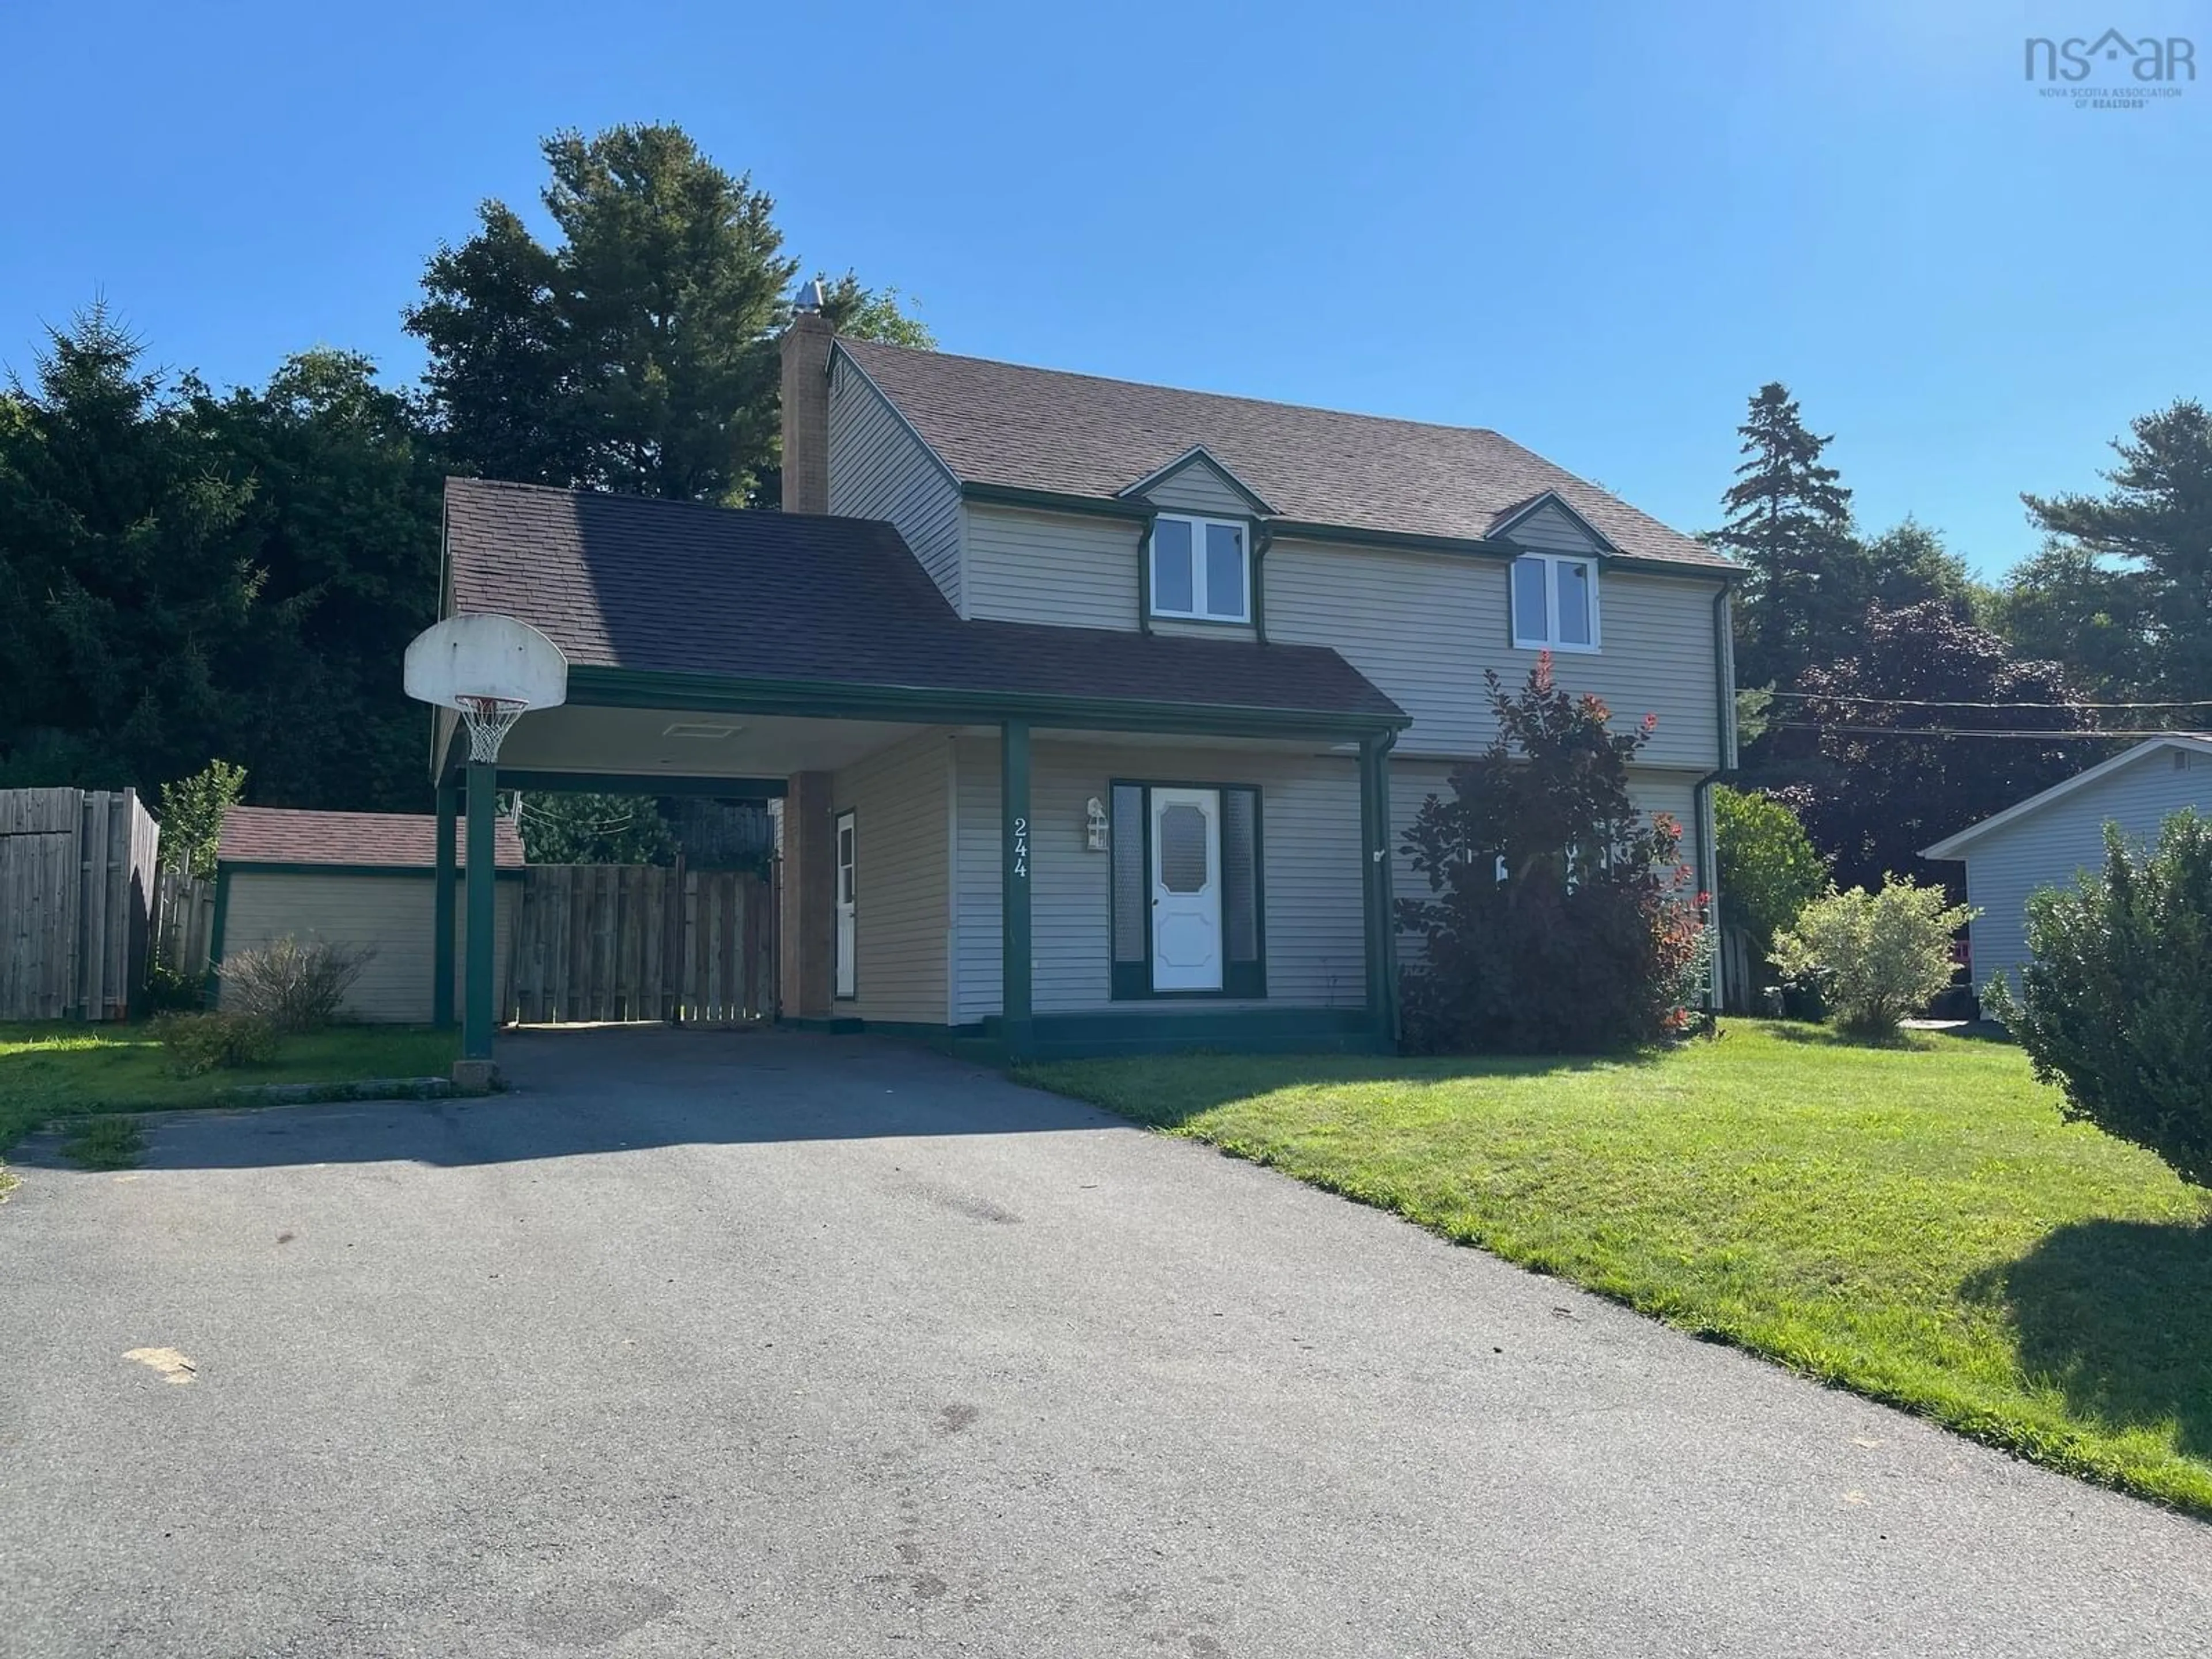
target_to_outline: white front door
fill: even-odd
[[[836,818],[836,938],[835,994],[840,998],[853,998],[856,994],[856,835],[855,814],[845,811]]]
[[[1157,787],[1152,789],[1152,988],[1160,991],[1220,990],[1223,965],[1219,793],[1217,790]]]

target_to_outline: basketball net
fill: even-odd
[[[464,696],[455,698],[455,704],[470,736],[471,763],[489,763],[496,761],[503,738],[526,709],[527,703],[519,699],[478,696]]]

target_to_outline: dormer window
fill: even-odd
[[[1249,527],[1245,522],[1163,514],[1154,520],[1151,544],[1151,611],[1157,617],[1242,623],[1249,622]]]
[[[1520,648],[1595,653],[1600,647],[1596,562],[1591,558],[1530,553],[1516,559],[1511,567],[1511,623],[1513,645]]]

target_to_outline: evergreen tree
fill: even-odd
[[[253,672],[252,641],[269,611],[248,518],[254,486],[236,474],[157,374],[142,368],[143,346],[98,303],[64,329],[52,330],[30,387],[15,381],[0,404],[0,783],[113,787],[191,773],[216,752],[244,753],[237,684]]]
[[[542,199],[562,235],[557,246],[541,246],[512,210],[495,199],[482,205],[477,234],[428,261],[422,301],[405,313],[405,326],[428,348],[427,387],[455,470],[502,478],[735,504],[772,497],[779,442],[779,368],[775,343],[799,264],[786,254],[769,196],[714,164],[679,127],[640,125],[611,128],[591,138],[564,131],[543,144],[551,176]],[[851,274],[825,287],[831,319],[848,331],[927,345],[927,332],[900,312],[895,295],[866,289]]]
[[[1768,383],[1751,400],[1747,422],[1740,428],[1746,459],[1736,470],[1737,482],[1723,495],[1727,521],[1707,539],[1742,560],[1750,569],[1737,613],[1737,681],[1745,686],[1789,685],[1808,665],[1840,655],[1864,609],[1866,592],[1857,568],[1850,516],[1850,492],[1820,459],[1830,439],[1810,433],[1785,386]]]
[[[2006,576],[1990,605],[1990,623],[2021,657],[2061,661],[2089,696],[2101,701],[2121,701],[2142,696],[2154,678],[2148,662],[2149,645],[2145,620],[2144,578],[2140,571],[2112,568],[2082,544],[2055,537]]]
[[[2077,494],[2021,498],[2041,526],[2060,539],[2079,574],[2130,579],[2120,585],[2094,579],[2084,586],[2102,599],[2129,589],[2134,605],[2118,605],[2118,627],[2141,629],[2142,688],[2156,697],[2176,700],[2212,699],[2212,414],[2196,400],[2184,399],[2131,422],[2131,438],[2114,441],[2120,465],[2103,475],[2112,488],[2101,498]],[[2197,711],[2197,724],[2212,713],[2209,707]]]

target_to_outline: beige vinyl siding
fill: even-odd
[[[1503,560],[1458,555],[1401,552],[1284,538],[1266,559],[1267,628],[1273,641],[1331,645],[1415,719],[1398,745],[1405,757],[1473,754],[1487,745],[1495,730],[1485,695],[1483,671],[1493,667],[1510,687],[1522,682],[1539,653],[1510,646],[1508,563]],[[1600,564],[1601,652],[1554,654],[1556,678],[1569,690],[1600,695],[1624,728],[1649,712],[1658,716],[1657,728],[1643,757],[1650,764],[1707,769],[1719,763],[1712,582],[1610,569]]]
[[[348,994],[342,1010],[348,1018],[378,1023],[429,1024],[434,963],[434,877],[431,872],[392,876],[301,874],[230,871],[222,946],[226,957],[259,949],[287,935],[375,952]],[[503,879],[496,883],[495,1006],[505,1008],[514,907],[522,884]],[[456,908],[456,1016],[466,983],[465,881],[462,880]]]
[[[1364,1000],[1364,916],[1359,878],[1359,815],[1356,769],[1351,758],[1158,744],[1143,748],[1060,744],[1032,740],[1031,793],[1033,1008],[1036,1013],[1266,1006],[1359,1006]],[[1086,802],[1094,795],[1105,803],[1113,779],[1168,783],[1255,785],[1261,792],[1267,996],[1266,1004],[1218,999],[1116,1003],[1110,995],[1110,854],[1087,850],[1084,832]],[[999,755],[995,742],[963,739],[957,750],[959,823],[957,854],[961,917],[957,1018],[966,1024],[1000,1012]]]
[[[911,550],[956,609],[961,605],[961,500],[957,486],[866,377],[842,356],[835,358],[829,406],[829,509],[831,514],[887,520],[897,528]]]
[[[1246,498],[1228,484],[1216,470],[1203,461],[1193,462],[1144,493],[1145,499],[1163,510],[1243,520],[1251,516],[1252,508]]]
[[[1534,550],[1570,554],[1593,554],[1602,550],[1589,534],[1558,506],[1548,503],[1512,526],[1504,538]]]
[[[2026,939],[2026,907],[2030,896],[2042,887],[2070,884],[2078,872],[2102,870],[2104,825],[2110,820],[2137,843],[2154,842],[2166,817],[2186,806],[2212,816],[2212,755],[2190,754],[2185,769],[2174,769],[2174,750],[2161,747],[1971,844],[1965,856],[1967,902],[1984,913],[1970,924],[1974,983],[1978,990],[2002,970],[2018,986],[2018,971],[2030,957]]]
[[[971,504],[966,505],[966,615],[979,618],[1133,630],[1138,625],[1139,526],[1134,521],[1091,515],[1045,514]]]
[[[835,811],[855,814],[855,999],[838,1002],[837,1013],[874,1020],[943,1024],[946,1015],[947,750],[951,739],[941,732],[932,732],[884,749],[835,775],[832,788]]]

